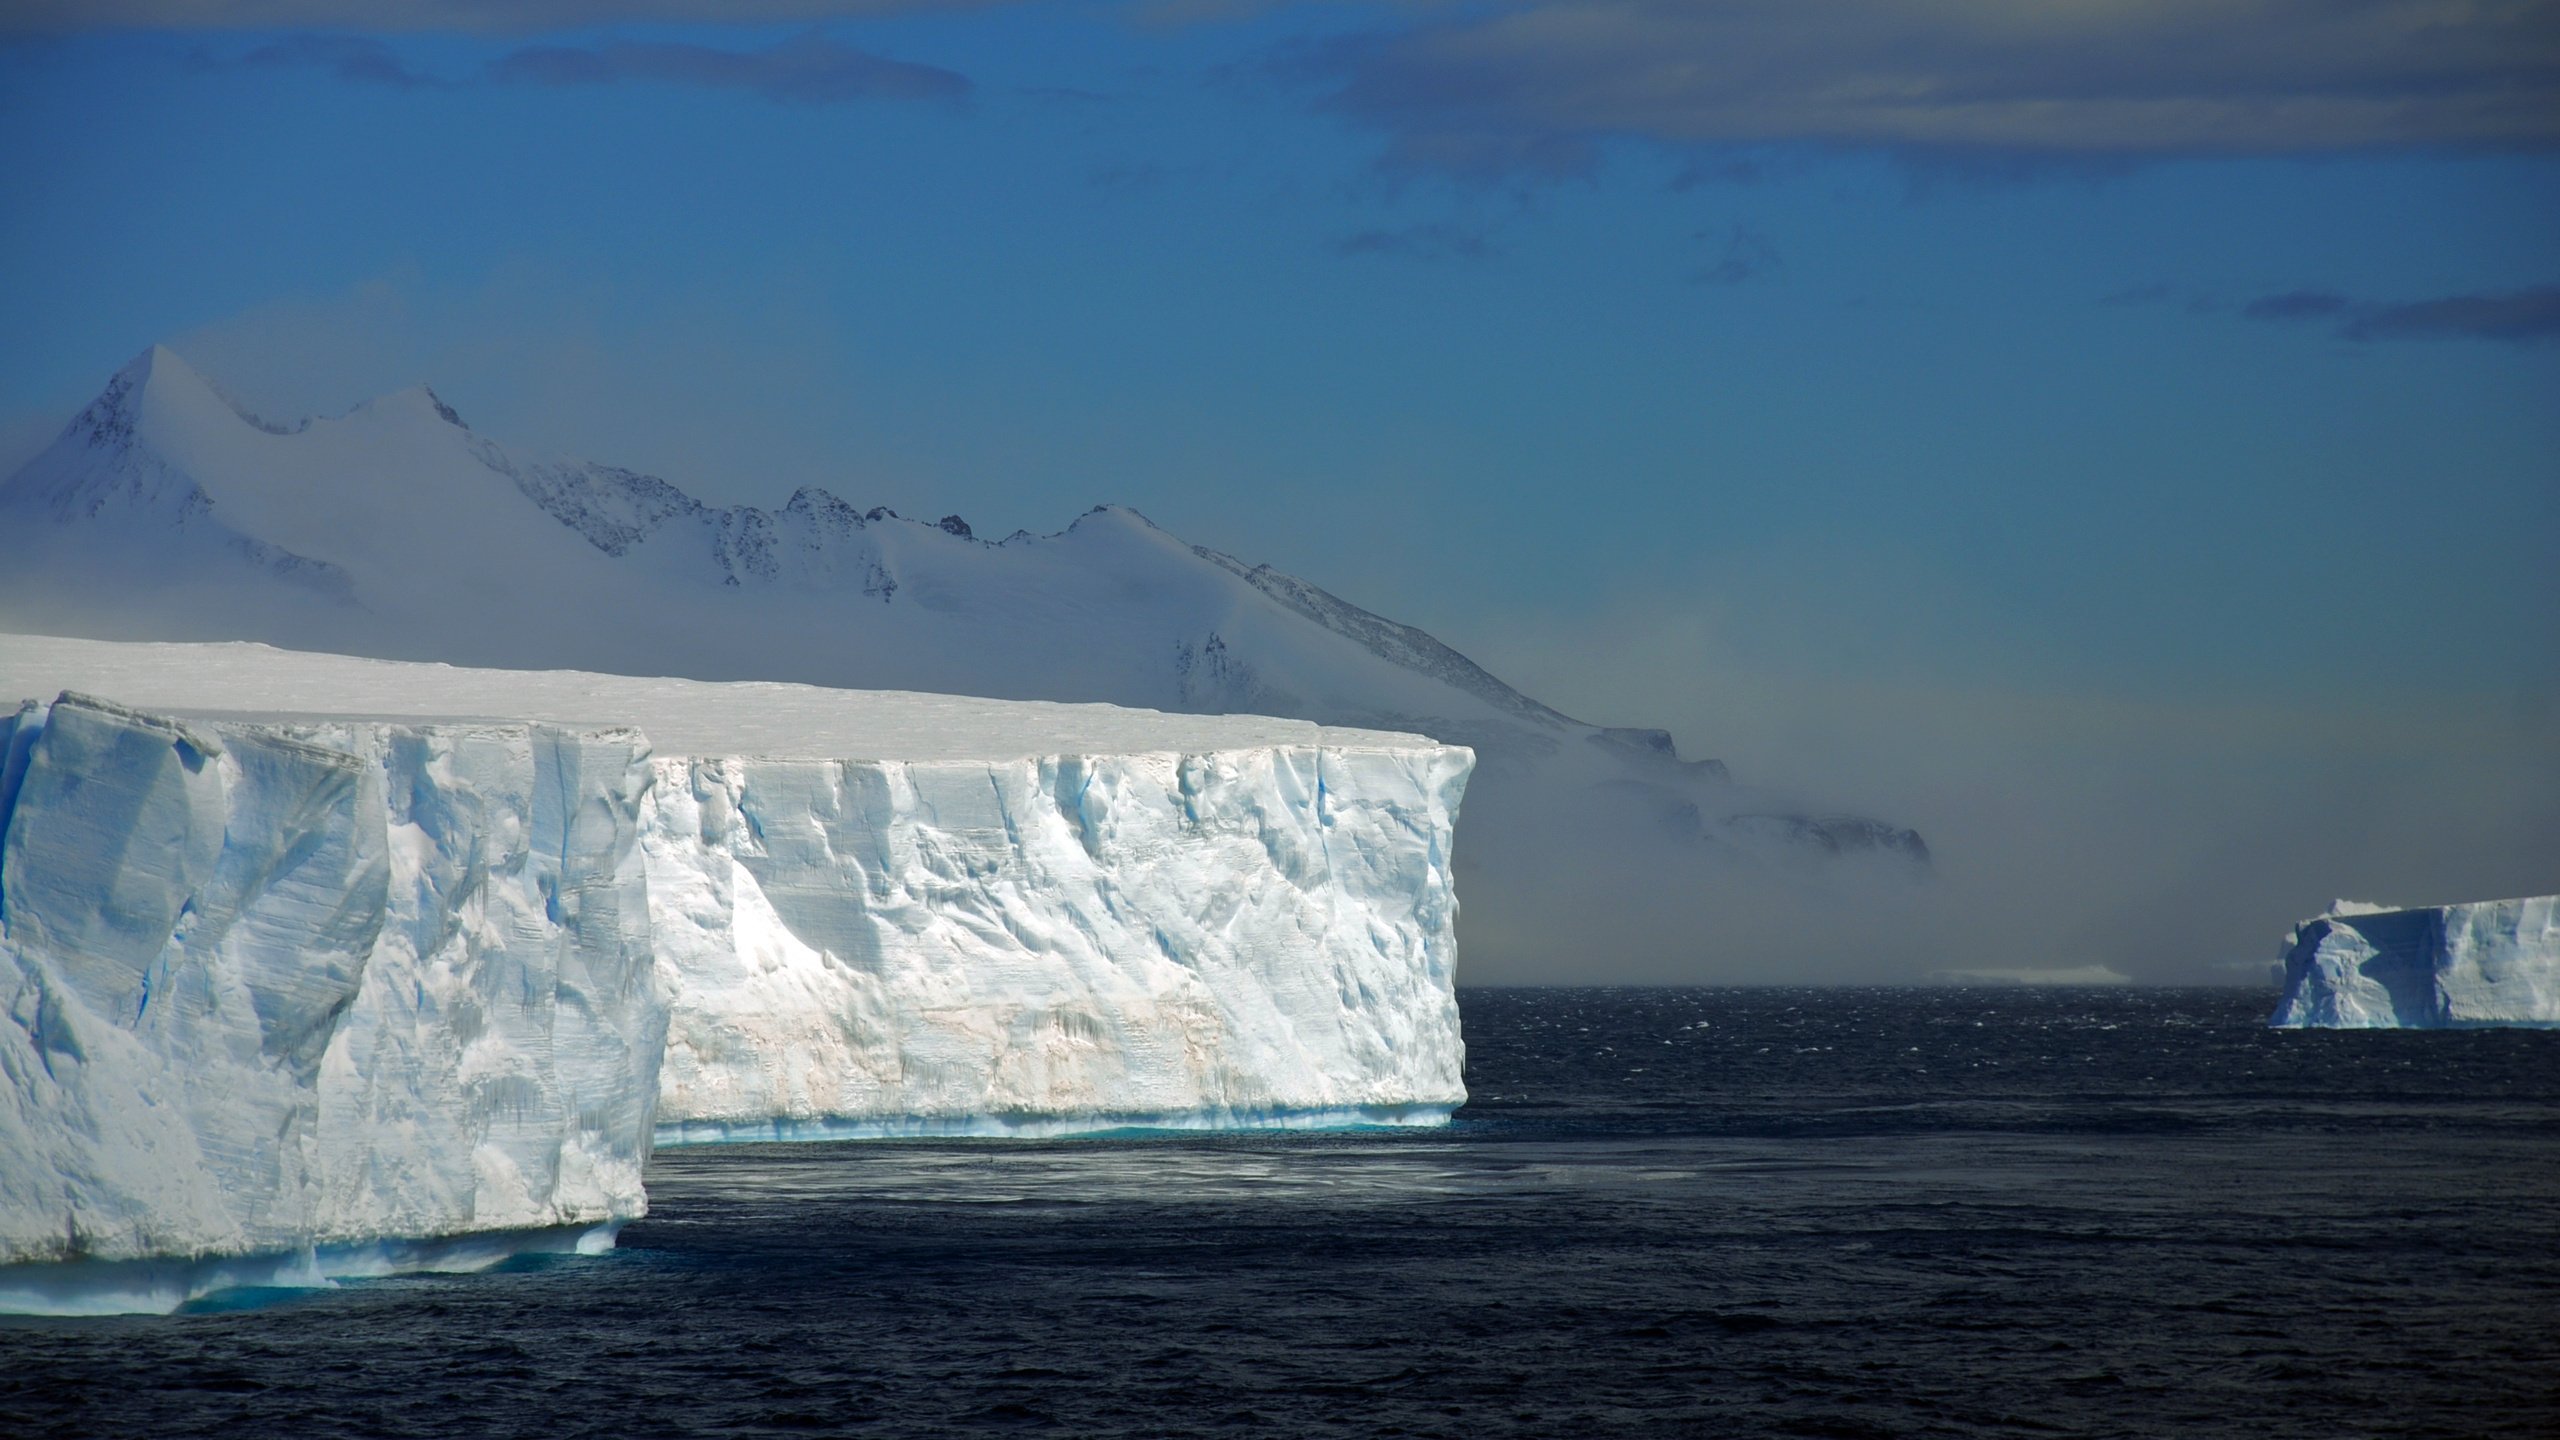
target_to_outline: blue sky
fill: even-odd
[[[811,482],[863,503],[1042,532],[1105,500],[1429,628],[1561,707],[1602,722],[1671,724],[1687,746],[1999,849],[2019,828],[1977,804],[2025,756],[2097,787],[2036,818],[2047,829],[2149,805],[2143,835],[2249,834],[2353,774],[2452,775],[2404,813],[2283,883],[2498,889],[2560,869],[2560,294],[2560,6],[2426,7],[2409,0],[2161,0],[2044,8],[2000,0],[1354,6],[743,4],[725,26],[691,3],[114,3],[21,6],[0,56],[0,463],[28,454],[133,351],[164,340],[258,409],[325,412],[421,379],[508,442],[653,470],[713,499],[774,501]]]

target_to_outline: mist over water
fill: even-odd
[[[1914,890],[1857,871],[1803,878],[1682,864],[1682,858],[1595,835],[1574,876],[1557,876],[1547,909],[1587,922],[1578,936],[1557,922],[1543,955],[1590,954],[1582,979],[1647,983],[1911,982],[1941,967],[2054,970],[2101,964],[2148,984],[2236,984],[2262,979],[2286,929],[2343,896],[2412,907],[2548,893],[2560,884],[2560,696],[2540,633],[2502,660],[2481,656],[2482,635],[2426,637],[2332,664],[2277,646],[2250,615],[2198,617],[2175,629],[2136,623],[2158,595],[2131,589],[2089,614],[1988,595],[1974,576],[1854,546],[1737,559],[1694,587],[1623,595],[1596,614],[1460,622],[1448,637],[1512,682],[1599,723],[1668,726],[1685,755],[1722,758],[1739,784],[1793,791],[1806,811],[1852,810],[1918,829],[1934,856],[1931,882]],[[2560,605],[2503,618],[2542,633]],[[1485,837],[1461,829],[1460,856]],[[1506,984],[1557,980],[1523,970]]]
[[[2560,1387],[2546,1363],[2560,1281],[2560,1033],[2265,1031],[2263,996],[2246,991],[1477,990],[1463,992],[1473,1099],[1448,1130],[733,1146],[661,1151],[650,1174],[654,1210],[610,1256],[524,1261],[485,1275],[397,1278],[292,1298],[238,1295],[158,1320],[0,1321],[0,1409],[26,1435],[865,1433],[1412,1435],[2542,1435],[2560,1425]]]

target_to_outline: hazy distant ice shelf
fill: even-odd
[[[262,1255],[304,1246],[620,1220],[636,1212],[649,1126],[661,1140],[929,1133],[1044,1133],[1121,1126],[1436,1122],[1462,1101],[1450,847],[1472,755],[1419,737],[1241,716],[1171,716],[1106,707],[402,664],[229,645],[148,645],[0,636],[0,693],[110,695],[30,710],[0,802],[8,856],[0,904],[14,1023],[0,1024],[8,1178],[0,1179],[0,1259]],[[600,918],[594,879],[551,874],[569,862],[603,865],[639,1007],[621,1018],[623,1093],[549,1076],[602,1009],[573,964]],[[455,774],[492,745],[519,769]],[[593,1171],[583,1148],[608,1143],[629,1173]],[[513,1142],[530,1142],[557,1171],[543,1188]],[[439,824],[462,833],[463,859],[441,860]],[[238,1071],[223,1085],[184,1084],[211,1063]],[[570,1181],[601,1188],[593,1205],[560,1199]],[[358,1051],[389,1044],[407,1070]],[[458,792],[482,809],[452,825]],[[370,1097],[339,1125],[341,1095]]]

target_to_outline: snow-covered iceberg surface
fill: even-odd
[[[2295,928],[2285,947],[2284,992],[2271,1022],[2274,1026],[2338,1028],[2560,1026],[2560,896],[2544,896],[2400,911],[2345,902]]]
[[[0,1309],[167,1309],[213,1287],[481,1263],[515,1248],[594,1248],[645,1207],[640,1174],[651,1142],[667,1011],[652,965],[640,830],[650,768],[639,732],[517,723],[177,718],[66,692],[0,723]]]
[[[1114,1127],[1439,1121],[1465,1099],[1454,971],[1453,829],[1473,755],[1418,737],[1251,716],[1170,715],[1111,707],[543,672],[473,670],[283,652],[256,645],[141,645],[0,636],[0,689],[42,678],[176,706],[520,715],[557,723],[604,718],[642,725],[657,752],[640,819],[654,946],[674,995],[659,1111],[662,1140],[935,1133],[1044,1133]]]

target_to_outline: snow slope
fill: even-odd
[[[2399,910],[2342,901],[2327,914],[2301,923],[2288,938],[2284,953],[2284,992],[2271,1022],[2278,1027],[2363,1028],[2441,1028],[2495,1026],[2560,1026],[2560,895]]]
[[[351,1270],[484,1263],[517,1248],[608,1244],[612,1227],[640,1212],[667,1013],[652,970],[639,823],[649,772],[637,732],[494,722],[183,719],[68,693],[0,720],[0,727],[0,1257],[0,1309],[166,1309],[211,1287]]]
[[[1434,716],[1455,740],[1506,728],[1549,748],[1586,730],[1504,687],[1444,647],[1284,577],[1197,552],[1128,510],[1098,509],[1059,535],[981,542],[956,521],[921,525],[803,488],[778,510],[705,507],[662,480],[604,466],[534,463],[470,432],[424,388],[382,398],[341,417],[276,428],[243,415],[167,350],[137,358],[49,449],[0,489],[8,627],[23,631],[76,623],[106,638],[259,639],[300,648],[516,667],[818,682],[1023,699],[1099,701],[1171,711],[1268,713],[1393,729],[1401,717]]]
[[[669,1139],[874,1133],[1056,1131],[1118,1125],[1439,1121],[1464,1098],[1457,1008],[1451,842],[1472,756],[1423,738],[1264,717],[1167,715],[1108,707],[553,672],[488,671],[284,652],[257,645],[126,644],[0,635],[0,692],[82,687],[197,716],[327,709],[382,716],[509,713],[545,723],[639,723],[656,749],[636,812],[653,938],[673,1009],[658,1119]]]
[[[1701,910],[1692,877],[1761,872],[1925,871],[1928,853],[1915,833],[1680,757],[1663,731],[1598,729],[1522,695],[1429,635],[1374,615],[1287,574],[1179,541],[1128,509],[1097,508],[1059,534],[980,540],[956,516],[927,525],[804,487],[777,508],[706,506],[664,480],[605,465],[535,460],[478,435],[423,387],[379,399],[343,416],[283,426],[246,415],[165,349],[131,363],[46,451],[0,487],[0,629],[127,639],[252,639],[299,648],[467,664],[803,682],[1019,699],[1098,701],[1172,712],[1274,714],[1345,726],[1416,732],[1476,749],[1481,767],[1471,795],[1471,956],[1488,979],[1549,963],[1555,916],[1628,909],[1625,893],[1596,905],[1586,880],[1624,881],[1670,935],[1707,933],[1731,922]]]

